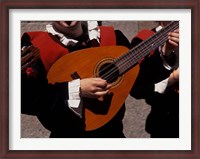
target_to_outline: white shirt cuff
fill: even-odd
[[[69,93],[68,106],[72,108],[78,108],[80,104],[81,99],[80,96],[80,79],[75,79],[77,80],[74,80],[70,82],[69,81],[68,87]]]
[[[154,91],[162,94],[165,92],[168,82],[168,78],[160,82],[155,84],[155,86]]]

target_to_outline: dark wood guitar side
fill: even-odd
[[[73,80],[73,75],[79,75],[80,78],[99,77],[104,79],[113,84],[109,94],[103,98],[94,100],[88,99],[84,99],[83,105],[85,109],[86,127],[87,131],[93,130],[101,127],[111,120],[119,110],[125,101],[133,85],[139,71],[139,67],[138,62],[139,61],[146,56],[151,52],[166,42],[168,38],[168,33],[178,28],[179,22],[175,21],[170,23],[157,33],[153,35],[146,40],[142,42],[135,47],[129,51],[126,47],[120,46],[109,46],[93,48],[86,49],[73,52],[62,57],[51,67],[48,73],[48,77],[49,83],[62,82],[69,81]]]

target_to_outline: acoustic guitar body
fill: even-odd
[[[113,61],[127,52],[128,48],[121,46],[106,46],[102,47],[99,47],[80,50],[66,55],[59,59],[50,69],[48,73],[48,79],[49,83],[62,82],[71,81],[78,75],[81,79],[85,78],[96,77],[101,77],[106,80],[109,76],[110,81],[113,85],[111,89],[109,94],[104,97],[100,99],[83,99],[84,112],[85,112],[86,131],[94,130],[100,128],[112,119],[118,112],[125,101],[136,79],[137,75],[139,71],[139,66],[138,64],[128,71],[122,75],[120,75],[120,67],[126,67],[123,64],[119,66],[113,65]]]

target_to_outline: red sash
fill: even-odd
[[[43,63],[47,72],[50,68],[59,58],[68,53],[69,53],[68,49],[64,47],[52,39],[52,38],[49,34],[49,33],[41,31],[37,31],[39,32],[28,32],[29,37],[30,36],[32,44],[40,50],[40,56]],[[113,27],[105,26],[100,26],[100,35],[101,33],[100,40],[100,46],[103,46],[116,45],[116,36]]]

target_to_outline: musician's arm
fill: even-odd
[[[91,93],[90,90],[88,90],[84,89],[84,87],[81,89],[80,79],[76,80],[69,82],[69,87],[68,85],[69,91],[69,99],[68,101],[69,107],[73,108],[77,108],[80,107],[81,101],[80,90],[82,90],[82,96],[85,96],[89,98],[98,98],[98,97],[103,95],[106,94],[107,90],[100,93],[97,90],[96,94],[98,93],[99,95],[100,96],[94,94],[96,93]],[[128,40],[121,31],[117,30],[115,30],[116,37],[117,43],[117,45],[122,45],[128,47],[129,47],[129,42]],[[90,82],[95,79],[88,79],[87,81],[91,80]],[[83,84],[87,82],[82,82],[82,86]],[[93,90],[95,90],[94,86],[93,89]],[[91,85],[88,87],[92,87]],[[102,82],[106,82],[104,81],[103,81]],[[103,83],[105,84],[107,83]]]
[[[168,41],[161,47],[160,48],[160,54],[163,61],[163,64],[167,69],[172,70],[177,69],[178,65],[179,46],[179,29],[176,29],[176,30],[170,33],[169,32]]]
[[[45,75],[37,76],[38,78],[31,77],[24,73],[21,77],[21,84],[22,82],[21,89],[21,112],[25,114],[34,115],[42,114],[43,113],[47,114],[50,112],[54,112],[54,111],[56,107],[56,102],[60,102],[64,107],[66,99],[68,99],[68,82],[52,84],[49,84],[46,78],[41,77]]]
[[[175,84],[175,88],[179,80],[179,68],[176,68],[178,69],[172,71],[172,72],[169,76],[169,77],[163,80],[162,81],[155,84],[154,85],[154,91],[160,93],[162,93],[163,94],[167,88],[168,87],[174,86]]]
[[[80,97],[79,99],[80,89],[80,80],[75,80],[71,82],[65,82],[61,83],[49,84],[46,78],[46,74],[43,70],[44,67],[41,61],[37,61],[35,65],[30,68],[35,69],[37,73],[37,77],[28,75],[27,73],[23,73],[21,77],[22,87],[21,91],[22,95],[21,102],[21,112],[25,114],[33,115],[37,115],[43,113],[53,112],[55,109],[56,103],[62,103],[61,105],[65,106],[67,109],[67,107],[72,110],[79,107],[81,102]],[[79,114],[83,110],[78,110]]]
[[[168,79],[168,84],[167,85],[168,87],[173,86],[178,83],[179,79],[179,68],[177,68],[177,69],[173,71],[170,75]]]
[[[77,87],[77,80],[73,81],[74,82],[69,82],[69,86],[68,87],[68,82],[62,83],[56,83],[55,85],[49,84],[48,83],[46,77],[46,72],[41,60],[37,59],[34,63],[33,65],[28,65],[22,70],[21,75],[22,89],[21,108],[21,112],[25,114],[36,115],[42,112],[54,110],[54,106],[58,99],[58,94],[60,94],[59,98],[64,97],[60,100],[66,105],[66,107],[72,108],[75,107],[79,107],[78,106],[80,102],[80,98],[78,99],[80,83]],[[32,45],[29,35],[26,33],[24,33],[21,39],[21,49],[22,51]],[[75,94],[74,90],[77,90],[76,96]],[[22,56],[23,58],[23,54],[22,52]]]
[[[165,89],[170,86],[177,82],[178,81],[179,69],[177,69],[179,64],[178,56],[179,54],[179,47],[178,49],[179,43],[179,29],[176,29],[176,30],[170,33],[169,32],[168,40],[160,49],[160,55],[163,61],[163,66],[167,69],[172,71],[172,72],[168,78],[160,82],[155,84],[155,91],[160,93],[164,93]],[[175,73],[177,77],[175,79]]]

